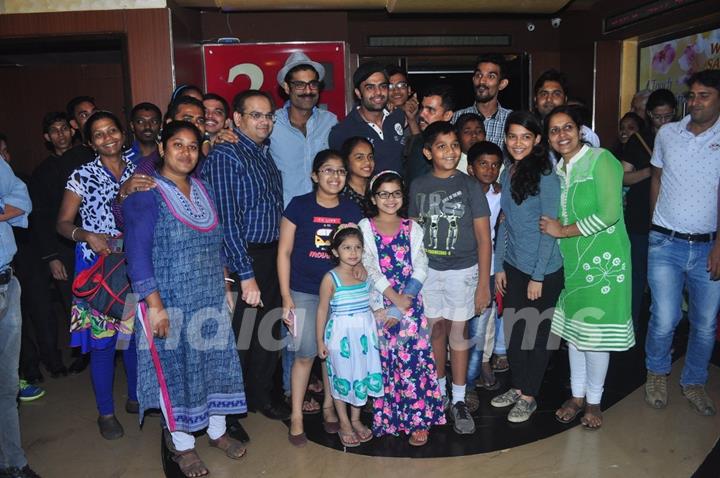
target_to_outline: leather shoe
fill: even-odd
[[[249,434],[247,432],[237,419],[227,424],[227,432],[230,437],[240,441],[240,442],[245,443],[249,442],[250,440]]]
[[[132,400],[128,399],[126,402],[125,407],[126,412],[130,414],[138,414],[139,412],[139,402],[136,400]]]
[[[69,373],[74,374],[78,374],[84,371],[87,367],[89,363],[89,354],[86,354],[79,357],[72,362],[68,369]]]
[[[0,477],[7,478],[42,478],[29,467],[29,464],[21,468],[14,467],[5,469],[0,469]]]
[[[65,366],[61,364],[61,365],[54,367],[50,369],[50,376],[55,379],[57,378],[64,377],[68,375],[68,371],[66,367]]]
[[[290,416],[290,410],[287,409],[287,407],[277,406],[269,404],[258,410],[265,416],[270,419],[275,420],[288,420]]]
[[[114,414],[110,416],[99,416],[97,421],[102,437],[108,440],[113,440],[121,438],[124,434],[124,430],[122,426],[115,416]]]

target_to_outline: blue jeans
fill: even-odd
[[[671,237],[652,230],[649,236],[648,279],[652,297],[651,312],[646,344],[646,369],[655,374],[668,374],[671,369],[671,356],[670,351],[675,329],[682,316],[681,307],[683,289],[686,285],[689,296],[689,309],[688,316],[690,328],[686,358],[680,381],[681,385],[705,384],[708,376],[708,365],[715,343],[716,319],[720,305],[720,282],[710,280],[710,275],[706,268],[707,258],[715,242],[691,242]]]
[[[21,468],[28,464],[21,445],[18,411],[16,401],[19,388],[19,379],[18,372],[21,337],[21,325],[22,321],[20,303],[21,288],[17,279],[13,276],[8,284],[0,285],[0,470],[12,467]]]
[[[283,347],[281,351],[282,375],[282,384],[284,395],[289,396],[291,395],[291,371],[295,356],[295,352],[290,349],[289,344],[292,344],[292,337],[289,337],[289,332],[287,327],[283,324],[281,324],[280,331],[280,335],[283,343]]]
[[[485,339],[488,320],[492,314],[492,308],[490,307],[481,315],[472,317],[468,324],[468,339],[470,342],[466,383],[472,387],[476,379],[480,376],[485,343]]]

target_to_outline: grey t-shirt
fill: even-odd
[[[477,264],[477,244],[472,221],[477,218],[490,216],[490,211],[486,197],[479,183],[476,179],[457,171],[456,175],[444,179],[438,178],[429,173],[416,179],[411,183],[409,199],[409,215],[417,220],[424,230],[424,244],[429,260],[429,266],[436,270],[458,270],[467,268]]]

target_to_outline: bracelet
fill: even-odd
[[[119,202],[121,202],[125,200],[130,195],[119,192],[118,195]]]
[[[80,227],[75,227],[71,233],[71,237],[72,241],[77,242],[78,242],[75,236],[76,231],[80,229]]]
[[[227,277],[226,278],[225,276],[224,281],[228,283],[232,283],[234,284],[235,282],[236,281],[231,278]]]

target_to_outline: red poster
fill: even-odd
[[[203,54],[205,85],[206,91],[221,94],[230,104],[237,93],[250,88],[263,90],[271,94],[279,108],[286,100],[284,94],[276,79],[277,74],[293,51],[302,51],[312,60],[321,63],[325,68],[324,87],[320,94],[319,106],[334,112],[340,120],[345,117],[346,78],[346,48],[344,42],[295,42],[289,43],[238,44],[211,44],[203,46]]]

